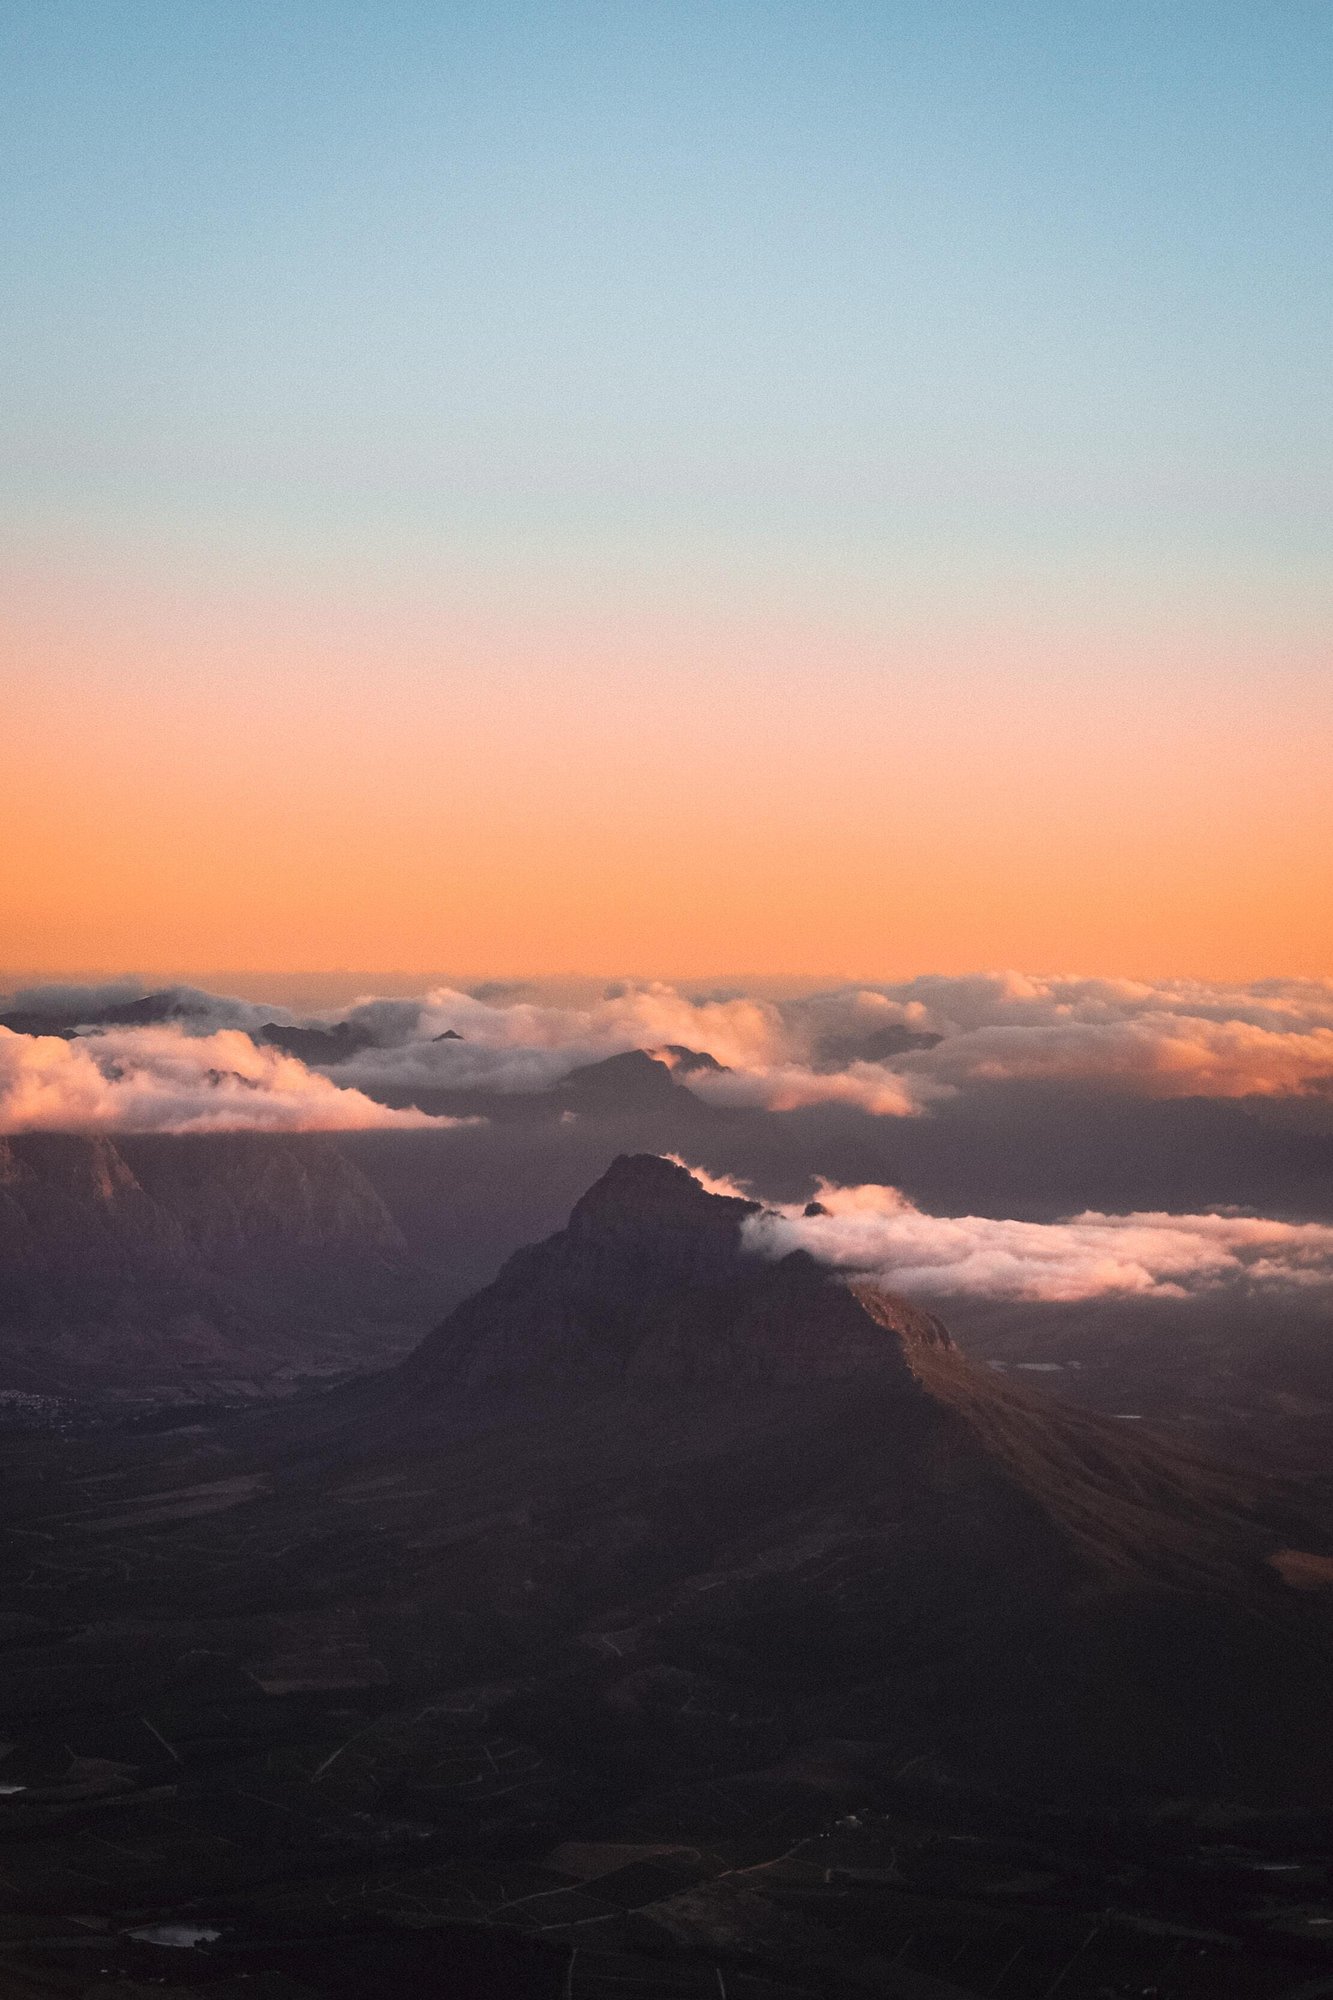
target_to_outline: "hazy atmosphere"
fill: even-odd
[[[47,2000],[1299,2000],[1333,1990],[1333,579],[1333,12],[1324,0],[226,0],[7,0],[0,32],[0,1352],[0,1996]]]

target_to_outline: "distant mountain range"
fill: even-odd
[[[632,1049],[573,1069],[556,1083],[540,1090],[521,1091],[429,1084],[402,1085],[371,1080],[360,1085],[377,1100],[396,1108],[414,1107],[435,1115],[485,1117],[496,1124],[542,1125],[577,1117],[606,1121],[640,1119],[660,1120],[665,1144],[672,1131],[689,1129],[717,1118],[716,1110],[678,1078],[706,1073],[724,1074],[724,1066],[708,1053],[671,1046],[660,1050]]]
[[[126,1001],[89,996],[83,1000],[14,1009],[0,1015],[0,1026],[25,1035],[54,1035],[66,1038],[96,1027],[152,1025],[200,1018],[202,997],[188,990],[162,989]],[[328,1025],[293,1025],[269,1021],[248,1030],[256,1042],[278,1047],[312,1065],[334,1067],[375,1044],[375,1036],[363,1022],[342,1020]],[[817,1040],[811,1056],[816,1069],[835,1070],[855,1062],[885,1062],[900,1054],[936,1047],[943,1037],[895,1024],[855,1034],[826,1034]],[[687,1074],[724,1068],[711,1055],[672,1043],[648,1052]],[[437,1043],[465,1039],[456,1029],[449,1029],[430,1038]]]
[[[16,1009],[0,1014],[0,1026],[19,1034],[68,1038],[91,1026],[139,1026],[156,1025],[172,1019],[188,1018],[190,1010],[173,990],[149,993],[128,1001],[94,1001],[85,1003],[74,1010],[53,1004]]]

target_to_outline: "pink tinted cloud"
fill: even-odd
[[[880,1116],[917,1115],[936,1100],[973,1086],[1009,1080],[1055,1083],[1145,1097],[1279,1095],[1321,1087],[1333,1077],[1333,986],[1325,982],[1271,981],[1237,989],[1182,981],[1153,983],[1000,973],[917,979],[894,986],[857,987],[781,1001],[749,995],[699,999],[660,983],[617,989],[584,1006],[483,1000],[443,988],[426,996],[414,1036],[359,1057],[349,1075],[373,1088],[376,1081],[447,1081],[520,1091],[546,1087],[576,1066],[625,1049],[679,1044],[708,1051],[732,1073],[683,1073],[686,1086],[715,1102],[786,1110],[824,1101],[856,1104]],[[938,1045],[878,1053],[875,1043],[896,1030],[905,1038],[937,1035]],[[464,1043],[433,1044],[428,1038],[448,1026],[465,1036]]]
[[[229,1029],[194,1037],[173,1025],[107,1030],[69,1041],[53,1036],[24,1036],[0,1027],[0,1132],[43,1130],[119,1132],[283,1131],[435,1126],[454,1122],[384,1107],[355,1090],[344,1089],[277,1049],[259,1046],[243,1031]]]
[[[1333,1286],[1333,1225],[1289,1223],[1234,1213],[1175,1214],[1148,1212],[1114,1215],[1090,1211],[1056,1223],[927,1215],[892,1187],[820,1187],[822,1214],[806,1215],[796,1207],[766,1210],[743,1225],[750,1248],[777,1258],[799,1248],[834,1268],[874,1275],[896,1290],[942,1296],[965,1294],[998,1299],[1058,1302],[1133,1296],[1184,1297],[1221,1288],[1313,1288]]]
[[[721,1106],[756,1107],[780,1113],[818,1104],[839,1103],[855,1106],[874,1115],[904,1117],[919,1115],[930,1099],[953,1094],[948,1085],[937,1085],[929,1076],[903,1075],[881,1065],[856,1061],[837,1071],[823,1073],[795,1063],[736,1070],[729,1074],[702,1073],[685,1076],[682,1081],[705,1101]]]
[[[1333,1082],[1333,1028],[1321,1025],[1278,1030],[1235,1019],[1224,1021],[1175,1013],[1145,1012],[1117,1020],[1040,1022],[1029,1025],[988,1025],[950,1037],[937,1048],[909,1059],[908,1074],[955,1091],[970,1084],[1004,1081],[1054,1082],[1146,1097],[1288,1095]]]
[[[636,1047],[659,1051],[678,1045],[710,1053],[727,1073],[680,1069],[683,1085],[717,1104],[787,1111],[818,1103],[845,1103],[882,1117],[920,1115],[941,1099],[1002,1082],[1029,1083],[1139,1097],[1284,1095],[1333,1090],[1333,983],[1265,980],[1245,987],[1004,973],[920,977],[894,985],[860,986],[779,999],[747,993],[695,996],[662,982],[618,985],[581,1002],[549,994],[485,994],[440,987],[411,999],[370,998],[310,1019],[317,1024],[351,1021],[370,1038],[370,1045],[328,1071],[334,1082],[373,1094],[383,1089],[472,1089],[522,1093],[548,1089],[580,1066]],[[182,1030],[198,1035],[292,1018],[283,1010],[181,988]]]

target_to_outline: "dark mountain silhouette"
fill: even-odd
[[[571,1116],[606,1122],[644,1120],[664,1143],[671,1143],[674,1132],[716,1117],[715,1111],[675,1076],[721,1067],[703,1053],[687,1051],[683,1062],[676,1051],[630,1050],[578,1067],[547,1089],[523,1092],[430,1085],[400,1086],[368,1079],[361,1084],[368,1094],[393,1107],[414,1107],[436,1115],[484,1117],[498,1124],[545,1125]]]
[[[22,1008],[0,1015],[0,1026],[22,1035],[72,1038],[91,1029],[119,1026],[133,1027],[202,1020],[204,1011],[196,997],[171,988],[122,1002],[86,1003],[72,1014],[67,1007]],[[291,1025],[270,1021],[248,1031],[255,1044],[274,1046],[310,1065],[331,1066],[350,1058],[373,1044],[374,1037],[363,1025],[340,1020],[329,1027]]]
[[[1289,1542],[1315,1539],[1289,1491],[1223,1471],[1169,1442],[1013,1386],[965,1360],[936,1318],[878,1288],[828,1274],[801,1252],[774,1264],[748,1254],[740,1232],[755,1204],[706,1192],[686,1170],[651,1155],[619,1159],[548,1242],[516,1253],[492,1286],[464,1303],[392,1374],[349,1386],[323,1414],[355,1456],[461,1452],[473,1508],[524,1502],[533,1572],[562,1579],[551,1598],[534,1582],[533,1611],[558,1621],[584,1588],[534,1524],[558,1518],[623,1613],[644,1671],[703,1673],[741,1714],[778,1684],[807,1724],[930,1759],[957,1779],[1056,1794],[1167,1789],[1333,1798],[1333,1750],[1325,1741],[1307,1642],[1290,1638],[1315,1615],[1273,1561]],[[1131,1633],[1136,1669],[1122,1672]],[[707,1576],[706,1603],[688,1576]]]
[[[911,1030],[900,1024],[893,1025],[860,1033],[825,1035],[819,1039],[814,1052],[814,1067],[826,1071],[837,1071],[855,1062],[887,1062],[900,1055],[936,1047],[944,1038],[938,1033]]]
[[[661,1110],[682,1110],[701,1102],[676,1081],[672,1066],[644,1050],[630,1050],[591,1064],[580,1066],[544,1096],[553,1108],[568,1109],[584,1115],[621,1116]]]
[[[401,1316],[408,1261],[401,1233],[361,1170],[323,1135],[223,1134],[119,1137],[35,1133],[0,1139],[0,1384],[2,1388],[144,1396],[155,1390],[258,1383],[280,1371],[366,1366],[365,1341],[382,1358],[397,1315]],[[388,1320],[378,1341],[372,1332],[388,1307]]]
[[[658,1060],[666,1060],[672,1069],[685,1075],[696,1074],[723,1074],[730,1073],[728,1066],[721,1063],[709,1052],[696,1050],[677,1044],[667,1044],[647,1052]]]
[[[363,1028],[351,1022],[339,1022],[328,1028],[291,1026],[268,1022],[255,1032],[253,1039],[260,1043],[274,1046],[310,1065],[332,1066],[347,1060],[373,1044],[374,1036]]]
[[[11,1453],[0,1555],[0,1693],[11,1750],[0,1808],[0,1868],[21,1918],[7,1962],[85,1993],[92,1921],[99,1969],[146,1981],[145,1928],[180,1921],[217,1930],[190,1968],[191,1987],[244,1974],[319,1995],[411,1992],[791,1996],[1109,1993],[1277,1994],[1317,1968],[1333,1812],[1327,1548],[1298,1491],[1222,1471],[1169,1442],[1023,1392],[967,1362],[931,1313],[795,1256],[766,1262],[746,1247],[751,1202],[710,1192],[668,1160],[619,1158],[547,1241],[523,1250],[393,1370],[222,1426]]]
[[[566,1229],[544,1244],[516,1253],[493,1286],[464,1304],[419,1348],[403,1371],[414,1386],[453,1398],[504,1389],[532,1398],[575,1385],[595,1391],[658,1384],[668,1388],[815,1383],[864,1372],[878,1383],[902,1370],[899,1345],[883,1338],[888,1327],[903,1341],[950,1343],[939,1321],[901,1301],[877,1294],[874,1307],[800,1253],[772,1266],[742,1253],[739,1225],[759,1204],[707,1192],[687,1170],[655,1155],[622,1157],[575,1206]]]
[[[145,1026],[188,1017],[195,1011],[187,997],[171,989],[150,993],[128,1001],[98,1003],[90,999],[72,1013],[69,1006],[28,1007],[0,1014],[0,1025],[16,1033],[37,1036],[57,1036],[69,1040],[82,1029],[100,1026]]]
[[[68,1040],[73,1038],[79,1031],[78,1026],[64,1017],[33,1009],[19,1009],[0,1015],[0,1028],[6,1028],[12,1033],[33,1036],[53,1036]]]

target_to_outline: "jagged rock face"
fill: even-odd
[[[641,1258],[667,1277],[694,1279],[733,1273],[740,1251],[740,1226],[747,1216],[760,1212],[758,1202],[708,1192],[686,1168],[656,1155],[642,1154],[620,1156],[573,1208],[565,1237],[586,1250],[610,1249]]]
[[[759,1204],[706,1191],[686,1169],[651,1154],[621,1157],[575,1207],[565,1231],[512,1257],[493,1286],[461,1305],[408,1364],[416,1383],[452,1395],[649,1385],[777,1386],[843,1380],[858,1375],[911,1392],[915,1379],[904,1357],[905,1343],[951,1344],[935,1318],[882,1291],[848,1285],[799,1251],[775,1265],[746,1251],[741,1226]]]
[[[563,1660],[561,1688],[579,1684],[581,1746],[622,1727],[616,1703],[642,1687],[646,1712],[785,1715],[792,1732],[879,1744],[895,1770],[925,1754],[955,1781],[1069,1798],[1235,1789],[1267,1798],[1333,1798],[1333,1762],[1321,1707],[1331,1625],[1283,1581],[1281,1551],[1324,1547],[1284,1494],[1202,1462],[1185,1448],[1007,1383],[969,1362],[931,1315],[868,1284],[840,1280],[799,1253],[776,1264],[748,1254],[743,1227],[755,1204],[710,1193],[669,1161],[619,1159],[552,1238],[513,1257],[492,1286],[464,1304],[390,1378],[349,1385],[321,1451],[352,1464],[365,1492],[399,1462],[448,1489],[447,1507],[479,1542],[465,1560],[437,1527],[412,1531],[465,1570],[470,1616],[506,1619],[505,1632],[570,1630],[600,1602],[602,1623],[581,1632],[586,1670]]]
[[[1255,1486],[1155,1439],[1008,1384],[965,1359],[937,1317],[872,1283],[831,1274],[801,1251],[774,1263],[747,1251],[742,1226],[759,1204],[706,1191],[688,1171],[660,1157],[622,1156],[576,1205],[565,1230],[511,1258],[493,1284],[458,1307],[383,1384],[412,1428],[542,1422],[558,1407],[576,1424],[578,1404],[621,1401],[627,1435],[679,1410],[707,1436],[731,1434],[776,1397],[781,1425],[812,1425],[820,1477],[842,1478],[851,1441],[867,1423],[874,1448],[858,1473],[899,1518],[928,1494],[925,1535],[937,1559],[954,1571],[1003,1520],[1001,1571],[1053,1578],[1066,1560],[1085,1576],[1228,1591],[1257,1572],[1262,1594],[1274,1585],[1263,1554],[1274,1545]]]
[[[0,1278],[20,1272],[42,1273],[62,1282],[99,1271],[123,1273],[135,1265],[164,1271],[179,1266],[189,1251],[179,1220],[147,1195],[119,1147],[109,1138],[38,1132],[0,1140]]]
[[[324,1135],[219,1134],[120,1138],[38,1133],[0,1139],[0,1386],[44,1390],[114,1386],[129,1391],[167,1386],[210,1366],[238,1375],[300,1358],[315,1318],[326,1333],[364,1317],[405,1264],[405,1245],[399,1230],[363,1173]]]
[[[144,1190],[180,1221],[193,1243],[282,1259],[320,1250],[366,1257],[397,1256],[404,1250],[403,1235],[363,1173],[323,1135],[303,1134],[274,1141],[273,1134],[208,1134],[204,1141],[151,1137],[121,1142],[127,1159]]]
[[[364,1176],[334,1146],[313,1134],[279,1138],[248,1134],[121,1138],[34,1132],[0,1140],[0,1199],[7,1221],[6,1243],[21,1264],[60,1267],[81,1254],[121,1261],[150,1250],[170,1263],[217,1251],[286,1257],[311,1248],[353,1248],[367,1255],[401,1253],[402,1235]]]

